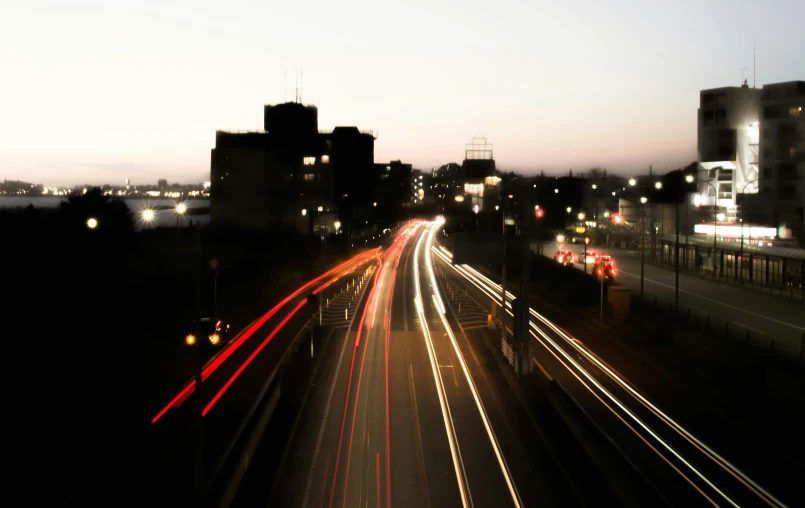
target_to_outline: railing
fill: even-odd
[[[799,348],[778,339],[768,337],[764,333],[736,322],[724,320],[699,309],[681,303],[678,309],[674,308],[673,302],[663,303],[657,295],[647,292],[644,296],[644,304],[676,320],[681,320],[687,324],[699,329],[712,337],[733,340],[771,351],[781,356],[802,362],[805,358],[805,332],[801,333],[799,339]]]
[[[765,276],[765,270],[756,278],[734,276],[735,267],[731,264],[718,267],[717,275],[714,276],[712,266],[695,269],[684,268],[684,257],[680,257],[680,273],[686,274],[743,288],[770,295],[792,300],[796,302],[805,303],[805,290],[802,286],[802,280],[796,281],[789,280],[784,283],[764,282]],[[659,255],[652,259],[649,251],[651,246],[646,244],[645,263],[673,270],[675,269],[673,257],[669,258],[665,257],[661,262]],[[782,274],[769,272],[769,276],[775,279],[782,280]],[[632,253],[636,260],[640,260],[639,249]],[[747,267],[743,267],[743,272],[748,273]]]

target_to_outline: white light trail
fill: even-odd
[[[415,285],[415,302],[423,335],[424,336],[442,413],[451,453],[463,507],[467,508],[472,505],[469,490],[469,486],[466,481],[464,468],[458,447],[449,407],[444,392],[444,384],[436,363],[434,348],[423,310],[420,287],[418,262],[424,231],[417,242],[414,257],[414,268],[413,272]]]
[[[558,335],[577,351],[600,368],[612,380],[626,391],[646,408],[711,460],[735,478],[770,506],[785,506],[781,502],[752,480],[741,471],[701,441],[639,393],[607,365],[581,345],[580,341],[570,336],[531,307],[529,313]],[[431,250],[443,260],[494,301],[499,303],[499,294],[501,286],[468,265],[452,265],[452,254],[441,245]],[[617,401],[616,403],[651,434],[658,442],[668,449],[725,499],[732,504],[737,506],[729,497],[717,488],[692,465],[682,457],[638,418],[625,408]],[[529,324],[565,356],[564,351],[533,322]],[[585,369],[571,359],[573,363],[585,376],[590,377]],[[614,397],[596,382],[590,378],[608,397]],[[507,291],[507,298],[515,299],[513,294]],[[507,300],[506,305],[511,309],[511,305]]]
[[[522,502],[511,475],[510,471],[501,451],[499,444],[484,407],[468,369],[463,355],[459,348],[451,328],[448,323],[442,310],[439,316],[448,335],[452,346],[461,366],[477,408],[500,467],[515,506],[522,507]],[[437,228],[433,227],[429,230],[426,248],[426,264],[433,289],[432,297],[437,308],[444,309],[444,305],[440,298],[438,290],[438,284],[434,273],[432,259],[430,253],[434,234]]]

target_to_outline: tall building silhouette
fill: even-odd
[[[332,233],[335,216],[354,215],[356,210],[371,207],[373,190],[379,177],[373,163],[375,134],[359,131],[357,127],[336,127],[329,132],[318,129],[318,112],[316,107],[295,102],[264,106],[264,131],[216,131],[216,147],[211,152],[211,221],[216,224],[260,227],[284,225],[296,227],[299,231],[313,231],[316,218],[324,214],[324,227]],[[327,219],[328,209],[333,219]]]

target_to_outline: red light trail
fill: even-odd
[[[202,372],[202,381],[204,381],[251,336],[292,299],[324,278],[333,274],[359,261],[365,262],[372,254],[376,254],[377,249],[359,254],[335,267],[305,284],[299,288],[276,305],[238,337],[236,341],[232,343],[211,361]],[[171,407],[178,407],[195,389],[195,380],[191,380],[152,420],[152,424],[156,423]]]

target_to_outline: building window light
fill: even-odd
[[[303,164],[306,165],[314,165],[316,160],[316,158],[314,157],[303,157]]]
[[[325,164],[329,163],[329,155],[322,155],[321,157],[321,161],[324,165]]]
[[[311,173],[305,173],[303,176],[304,181],[314,181],[315,179],[315,174]]]

